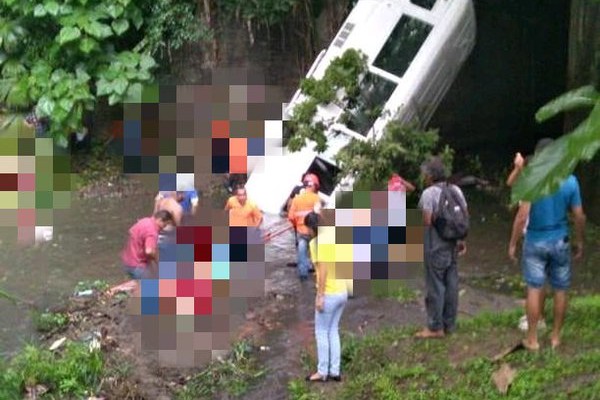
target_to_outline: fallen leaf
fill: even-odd
[[[500,393],[506,394],[510,385],[514,379],[516,375],[516,370],[511,368],[509,364],[503,363],[501,367],[496,371],[492,375],[492,379]]]
[[[50,351],[53,351],[57,349],[61,346],[63,345],[66,340],[66,337],[62,337],[61,339],[55,340],[49,348]]]

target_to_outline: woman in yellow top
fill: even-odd
[[[318,364],[317,372],[306,377],[306,380],[312,382],[319,381],[323,382],[328,380],[341,381],[340,373],[341,349],[339,331],[339,323],[348,298],[346,282],[338,275],[343,275],[336,264],[336,253],[343,254],[338,250],[348,250],[339,248],[335,243],[335,226],[323,226],[317,229],[318,223],[318,215],[310,212],[305,218],[305,223],[313,237],[311,249],[311,256],[316,270],[317,292],[315,303],[315,334],[317,345]]]

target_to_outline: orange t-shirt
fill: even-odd
[[[260,224],[262,217],[262,213],[256,204],[248,200],[246,202],[243,207],[234,196],[230,201],[233,199],[231,207],[228,207],[229,213],[229,222],[230,226],[236,226],[255,227]],[[229,200],[227,205],[229,206]]]
[[[225,206],[225,210],[232,210],[230,209],[241,207],[241,205],[238,200],[236,196],[231,196],[227,201]]]
[[[319,194],[307,191],[294,197],[290,206],[288,213],[288,218],[295,227],[298,233],[308,235],[310,230],[304,225],[304,219],[307,214],[314,210],[314,205],[320,202]]]

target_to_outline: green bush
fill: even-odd
[[[63,313],[43,312],[33,312],[33,322],[35,327],[37,331],[45,333],[55,331],[60,329],[64,327],[69,323],[69,319],[68,315]]]
[[[55,398],[64,398],[68,396],[75,396],[80,397],[93,395],[99,383],[104,363],[102,355],[99,351],[90,351],[86,345],[75,343],[68,343],[61,354],[52,352],[34,345],[28,345],[14,358],[10,362],[0,366],[0,399],[21,399],[27,387],[32,387],[36,385],[41,385],[48,389],[47,395],[58,396]]]

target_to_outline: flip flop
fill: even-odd
[[[312,378],[314,374],[312,374],[307,376],[306,376],[305,380],[308,382],[325,382],[329,379],[328,378],[327,376],[323,376],[317,379],[314,379]]]

